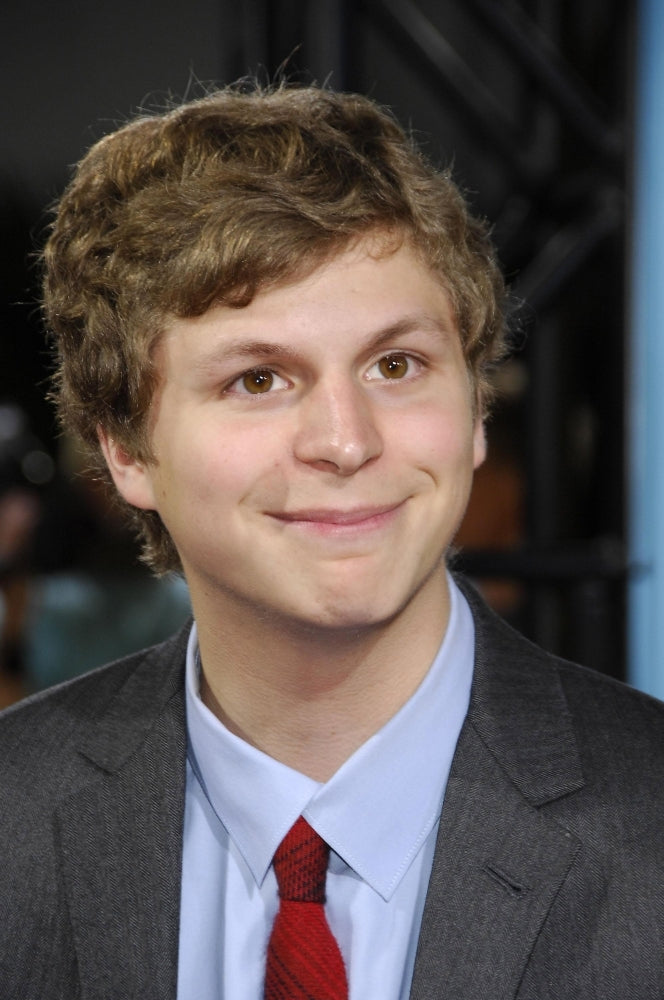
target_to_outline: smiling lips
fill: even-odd
[[[402,506],[403,501],[386,505],[357,508],[349,510],[327,509],[307,509],[290,512],[271,513],[271,516],[280,521],[290,524],[305,526],[310,526],[314,529],[338,529],[358,527],[376,527],[388,520],[390,515]]]

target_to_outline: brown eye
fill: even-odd
[[[272,372],[268,370],[257,370],[246,373],[241,380],[243,388],[249,393],[254,394],[259,394],[268,392],[273,386],[274,382],[274,376]]]
[[[404,377],[408,374],[409,368],[409,362],[407,357],[402,354],[394,354],[392,355],[387,355],[378,362],[378,369],[383,377],[390,379],[399,379]]]

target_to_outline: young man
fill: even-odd
[[[483,459],[489,370],[502,350],[502,285],[484,227],[470,217],[454,183],[421,159],[389,114],[363,98],[309,89],[225,90],[161,116],[138,120],[98,143],[81,163],[61,203],[45,253],[45,308],[59,353],[58,396],[62,422],[81,437],[135,515],[147,560],[157,572],[184,571],[196,622],[165,643],[18,706],[0,724],[3,853],[0,991],[2,997],[191,1000],[476,998],[653,1000],[664,992],[664,868],[662,795],[664,718],[660,705],[609,680],[557,660],[530,645],[493,616],[469,587],[448,575],[444,558],[463,514],[474,470]],[[317,875],[300,875],[299,859],[323,857]],[[305,899],[285,882],[295,869]]]

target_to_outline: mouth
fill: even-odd
[[[388,522],[403,505],[405,501],[375,506],[365,506],[348,509],[326,508],[310,508],[292,511],[278,512],[270,512],[270,516],[283,523],[321,531],[337,531],[378,528]]]

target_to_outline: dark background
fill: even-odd
[[[138,574],[132,546],[98,492],[70,475],[78,459],[56,435],[51,409],[44,399],[48,362],[38,311],[34,253],[41,243],[48,205],[64,187],[72,165],[92,142],[140,109],[200,94],[201,86],[255,74],[266,82],[282,69],[293,79],[327,81],[332,88],[359,90],[390,106],[438,164],[450,164],[476,210],[491,221],[500,256],[514,292],[513,356],[500,375],[501,399],[489,428],[491,458],[480,472],[461,538],[460,564],[479,579],[492,602],[538,643],[615,675],[624,677],[624,407],[626,262],[629,228],[630,125],[634,26],[632,4],[607,0],[448,0],[339,3],[327,0],[161,3],[121,0],[106,4],[11,0],[3,6],[1,33],[0,176],[1,276],[0,403],[19,406],[26,422],[17,448],[53,457],[56,473],[26,487],[39,497],[39,515],[19,556],[3,561],[0,529],[0,577],[15,624],[10,640],[5,625],[5,666],[17,675],[26,669],[22,641],[33,580],[60,574],[107,573],[117,579]],[[0,492],[3,460],[19,470],[9,484],[22,477],[21,465],[3,440],[0,420]]]

